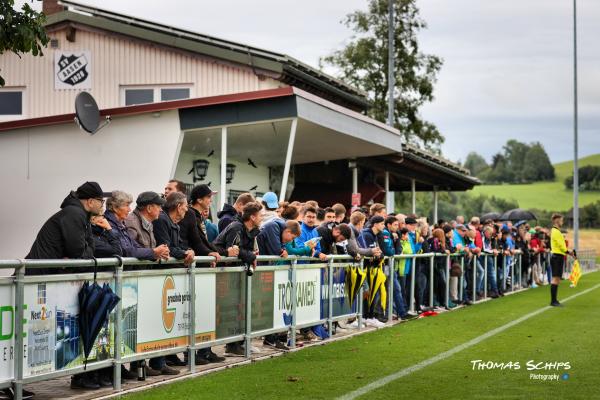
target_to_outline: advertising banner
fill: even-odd
[[[284,327],[291,324],[292,310],[292,301],[296,301],[296,324],[301,324],[315,321],[320,319],[320,295],[319,291],[321,287],[321,269],[301,269],[296,271],[297,286],[296,299],[292,299],[292,292],[291,271],[275,271],[275,278],[274,306],[273,321],[273,328]]]

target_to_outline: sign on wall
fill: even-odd
[[[92,75],[91,51],[55,51],[54,55],[55,89],[92,89]]]

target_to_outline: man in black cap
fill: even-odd
[[[94,254],[94,243],[91,228],[90,218],[95,215],[102,215],[105,198],[110,196],[110,193],[104,193],[97,182],[85,182],[75,192],[71,191],[61,204],[61,210],[48,219],[39,232],[26,259],[79,259],[92,258]],[[48,274],[62,272],[57,269],[28,269],[27,274]]]

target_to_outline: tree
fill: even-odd
[[[442,64],[441,58],[420,52],[416,33],[427,27],[425,21],[419,17],[419,10],[416,5],[416,0],[394,0],[394,16],[395,83],[394,92],[395,105],[394,114],[394,126],[400,130],[408,142],[439,152],[439,147],[445,139],[433,124],[422,119],[419,114],[419,110],[422,105],[433,100],[434,83]],[[372,104],[368,112],[371,117],[384,122],[387,116],[388,72],[388,0],[368,0],[368,11],[359,10],[347,15],[343,23],[355,32],[349,44],[320,60],[321,65],[328,64],[339,70],[342,79],[367,93]]]
[[[587,191],[600,190],[600,166],[590,166],[592,165],[579,168],[579,189],[582,191]],[[564,182],[567,189],[573,189],[573,174],[572,176],[567,177]]]
[[[21,54],[30,53],[34,56],[43,56],[42,49],[49,42],[43,25],[45,21],[45,15],[34,10],[26,3],[22,6],[21,11],[14,10],[14,0],[0,0],[0,55],[7,51],[11,51],[20,57]],[[5,86],[5,81],[0,74],[0,86]]]
[[[525,156],[525,165],[522,170],[522,179],[527,182],[541,181],[554,180],[555,176],[554,168],[548,156],[543,147],[540,143],[534,143],[527,152]]]
[[[467,157],[463,166],[469,170],[472,176],[479,176],[480,173],[489,167],[485,160],[482,156],[475,152],[470,152]]]

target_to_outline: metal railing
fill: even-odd
[[[245,345],[245,356],[249,358],[252,338],[278,333],[289,333],[289,346],[296,347],[296,330],[325,323],[331,336],[334,322],[355,317],[361,330],[363,310],[363,286],[359,290],[351,308],[346,302],[345,281],[341,278],[349,265],[365,270],[364,260],[358,261],[347,256],[329,255],[325,263],[306,257],[294,257],[258,256],[259,265],[254,276],[246,276],[245,267],[236,258],[222,258],[216,268],[205,268],[215,261],[213,257],[195,257],[194,261],[187,269],[174,259],[159,264],[130,258],[111,258],[97,259],[97,266],[103,270],[96,275],[99,282],[109,282],[121,300],[111,315],[113,338],[105,359],[88,362],[86,369],[83,365],[55,368],[55,356],[51,358],[50,371],[30,369],[26,374],[26,363],[31,357],[25,357],[25,331],[27,302],[42,307],[45,303],[49,285],[56,284],[78,291],[82,281],[93,279],[93,272],[77,272],[78,269],[94,267],[94,260],[0,260],[0,269],[16,269],[13,276],[0,278],[0,310],[9,310],[14,343],[13,372],[0,378],[0,388],[14,387],[16,399],[21,399],[24,384],[105,368],[113,367],[114,390],[121,390],[121,364],[183,352],[188,352],[189,372],[195,371],[194,351],[208,347],[242,341]],[[187,330],[186,337],[171,341],[163,349],[159,346],[151,350],[134,348],[124,354],[125,342],[139,337],[141,326],[123,328],[124,288],[130,289],[129,281],[146,284],[157,279],[183,280],[187,295],[187,323],[182,329]],[[424,301],[424,293],[428,290],[428,304],[433,307],[436,300],[447,308],[450,302],[450,266],[452,260],[458,261],[462,272],[460,279],[460,299],[469,299],[467,289],[471,289],[470,300],[477,303],[478,278],[483,280],[484,299],[487,294],[489,256],[494,258],[492,271],[497,272],[497,257],[487,254],[470,258],[463,254],[430,254],[399,255],[387,258],[385,264],[387,303],[385,308],[388,324],[392,323],[394,304],[394,283],[397,260],[410,260],[411,264],[408,304],[410,311],[415,311],[415,293],[418,261],[420,273],[426,271],[426,288],[419,287],[419,300]],[[214,304],[216,315],[217,279],[221,285],[239,284],[239,290],[234,293],[240,301],[236,313],[240,324],[224,334],[216,334],[227,321],[214,321],[213,332],[198,341],[197,316],[205,310],[197,309],[197,305]],[[261,312],[260,290],[266,290],[268,299],[268,288],[272,288],[271,296],[284,304],[284,321],[287,313],[290,320],[275,325],[275,316],[269,324],[269,316],[257,315],[258,321],[254,327],[253,312]],[[515,262],[507,264],[507,257],[503,258],[503,271],[510,269],[511,291],[522,290],[521,255],[517,254]],[[310,295],[319,303],[319,315],[312,314],[299,321],[298,303]],[[595,251],[579,251],[579,258],[584,273],[595,269]],[[26,269],[69,269],[74,273],[50,275],[25,275]],[[206,294],[195,286],[203,279],[214,280],[215,292]],[[443,300],[435,293],[436,275],[445,281]],[[299,280],[298,275],[316,277],[316,293],[310,293],[310,282]],[[56,346],[47,350],[55,352],[58,347],[58,327],[54,326]],[[36,295],[26,297],[25,292],[36,284]],[[480,259],[484,259],[483,278],[478,277]],[[162,302],[169,298],[163,282]],[[148,266],[147,270],[127,270],[138,266]],[[507,276],[504,272],[502,285],[506,288]],[[278,313],[274,303],[271,309],[274,316]],[[7,319],[0,315],[0,328]],[[541,264],[546,255],[541,253],[538,257]],[[515,282],[515,264],[518,272],[517,286]],[[0,335],[6,336],[7,329],[0,329]],[[140,299],[136,297],[136,317]],[[126,324],[132,319],[128,309]],[[163,304],[163,325],[165,322],[165,308]],[[11,304],[4,304],[7,298],[12,299]],[[276,279],[280,279],[279,287],[275,287]],[[66,335],[66,325],[60,333]],[[465,272],[472,281],[467,282]],[[258,290],[253,290],[253,281]],[[436,259],[444,260],[436,264]]]

